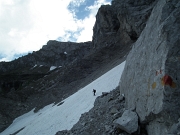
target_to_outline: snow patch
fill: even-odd
[[[97,79],[74,94],[62,101],[58,104],[57,105],[51,104],[47,106],[40,110],[36,113],[35,114],[33,110],[15,119],[13,123],[5,130],[1,133],[0,134],[1,135],[7,135],[15,133],[15,132],[21,130],[15,135],[52,135],[56,134],[56,132],[64,130],[70,130],[73,126],[73,125],[77,123],[81,115],[82,114],[89,111],[94,105],[94,102],[97,96],[99,96],[104,92],[108,92],[116,88],[119,84],[120,78],[124,68],[125,62],[123,62],[123,63],[114,68]],[[96,88],[96,96],[93,96],[93,92],[91,91]]]
[[[36,66],[37,68],[37,64],[35,64],[31,69],[35,68]]]
[[[51,71],[57,68],[56,66],[51,66],[50,68],[50,72]]]

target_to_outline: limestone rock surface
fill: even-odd
[[[127,58],[125,68],[123,73],[121,77],[120,88],[120,93],[125,95],[126,102],[125,105],[127,109],[134,109],[137,113],[140,118],[140,122],[150,122],[148,130],[148,135],[158,135],[162,134],[165,135],[169,133],[169,130],[174,123],[176,123],[180,116],[180,107],[180,90],[179,86],[180,82],[180,58],[179,60],[180,52],[180,0],[158,0],[152,11],[144,29],[140,35],[138,39],[133,46]]]

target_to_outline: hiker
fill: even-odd
[[[96,91],[97,90],[93,89],[94,97],[96,92]]]

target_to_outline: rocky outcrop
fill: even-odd
[[[121,94],[125,94],[126,101],[125,105],[127,109],[135,110],[140,118],[140,122],[148,123],[148,135],[162,135],[170,134],[170,129],[173,124],[177,123],[180,116],[180,111],[176,111],[180,109],[180,91],[179,87],[180,81],[180,61],[179,57],[180,45],[180,20],[180,2],[177,0],[159,0],[154,8],[146,25],[140,36],[133,46],[132,49],[127,58],[125,68],[121,78],[120,89]]]
[[[108,5],[104,5],[100,7],[96,16],[96,21],[93,30],[93,41],[94,47],[98,48],[101,47],[108,46],[112,46],[116,44],[117,45],[116,43],[120,41],[118,40],[120,39],[116,38],[116,35],[119,29],[120,25],[120,24],[117,18],[117,15],[115,14],[113,9],[112,6]],[[107,40],[108,39],[110,40]]]
[[[156,3],[156,0],[126,0],[122,2],[122,1],[117,0],[113,0],[112,2],[112,6],[115,10],[115,13],[117,13],[117,17],[120,23],[120,26],[119,31],[121,34],[121,36],[124,35],[123,37],[129,36],[129,37],[132,41],[136,41],[139,36],[144,28],[149,17],[153,8]],[[128,39],[123,39],[122,37],[122,40],[126,40]]]
[[[111,5],[104,5],[100,7],[96,16],[96,21],[93,30],[93,44],[96,48],[104,46],[125,45],[131,44],[135,42],[138,38],[145,26],[151,12],[156,2],[156,0],[127,0],[123,1],[117,0],[113,0]]]

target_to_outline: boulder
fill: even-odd
[[[138,117],[136,113],[136,112],[131,111],[129,110],[125,110],[121,117],[115,120],[114,123],[118,124],[119,127],[123,130],[130,134],[136,132],[138,128]]]
[[[113,114],[111,115],[118,113],[119,113],[118,109],[114,107],[110,109],[110,114]]]

